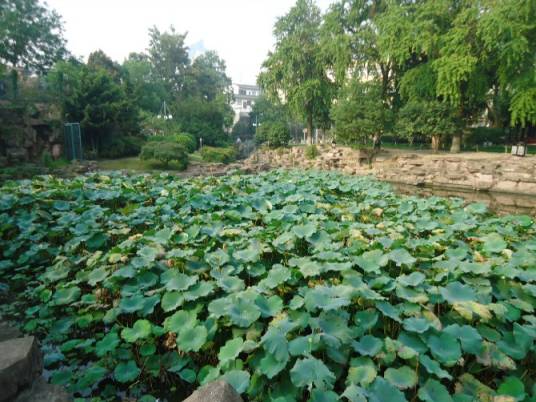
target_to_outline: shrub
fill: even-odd
[[[503,144],[507,142],[506,134],[504,129],[500,128],[481,127],[471,128],[468,135],[464,138],[467,146],[479,145],[483,145],[487,142],[494,144]]]
[[[236,148],[232,147],[217,148],[217,147],[204,146],[200,151],[201,156],[203,160],[207,162],[222,163],[227,164],[234,161],[237,156]]]
[[[167,135],[159,136],[161,135],[151,136],[148,139],[149,142],[174,142],[180,144],[190,153],[194,152],[196,149],[196,142],[195,138],[191,135],[186,133],[178,133],[180,134]]]
[[[144,141],[142,137],[128,136],[115,136],[110,138],[104,145],[99,153],[99,157],[112,159],[117,158],[131,156],[135,156],[139,154]]]
[[[275,122],[266,122],[262,125],[258,127],[255,137],[257,143],[267,143],[271,147],[278,147],[287,146],[291,138],[290,133],[287,126],[284,122],[277,121]]]
[[[320,153],[317,147],[313,144],[306,147],[305,152],[305,157],[308,159],[315,159]]]
[[[179,168],[182,170],[186,169],[188,165],[188,153],[184,146],[176,142],[160,141],[152,141],[144,145],[141,151],[140,158],[143,160],[157,160],[164,164],[167,167],[171,161],[175,161],[179,164]]]

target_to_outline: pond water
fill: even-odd
[[[484,203],[494,212],[500,214],[522,214],[536,216],[536,197],[532,196],[511,194],[505,193],[470,191],[457,190],[444,188],[432,187],[419,187],[411,185],[396,183],[391,183],[395,191],[401,194],[408,195],[413,195],[427,197],[434,195],[444,197],[457,197],[465,199],[467,203],[478,202]]]

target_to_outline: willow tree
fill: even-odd
[[[259,77],[259,83],[269,97],[279,99],[286,103],[295,116],[304,119],[306,123],[308,139],[312,143],[312,134],[315,122],[320,126],[325,127],[329,125],[329,111],[331,104],[333,89],[333,84],[328,75],[322,52],[320,40],[320,31],[322,23],[322,18],[320,10],[312,0],[298,0],[288,13],[277,20],[274,29],[274,34],[276,42],[274,51],[269,53],[268,57],[263,64],[263,70]]]

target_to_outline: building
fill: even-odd
[[[259,87],[255,85],[234,84],[234,82],[232,86],[233,90],[233,101],[231,105],[233,109],[235,114],[234,116],[233,125],[237,123],[241,118],[248,118],[253,106],[260,95],[261,91]]]

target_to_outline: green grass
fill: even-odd
[[[178,171],[182,170],[177,162],[170,162],[168,166],[166,167],[159,163],[154,161],[146,161],[142,160],[138,157],[129,157],[125,158],[102,160],[98,161],[98,167],[103,170],[122,170],[145,171]]]

